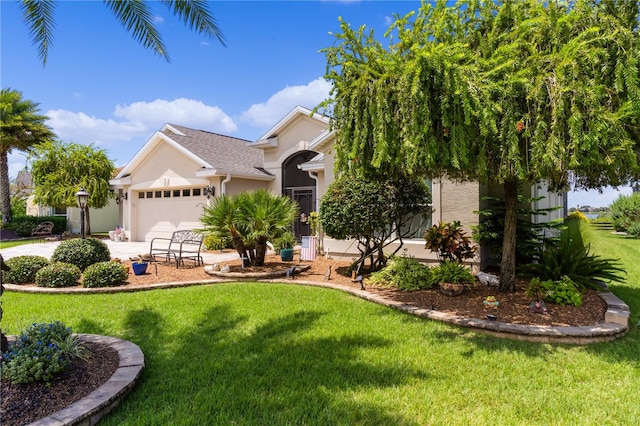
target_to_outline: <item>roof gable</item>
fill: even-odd
[[[328,127],[329,121],[329,117],[313,112],[307,108],[300,106],[295,106],[290,112],[271,128],[261,137],[259,138],[258,143],[277,137],[279,132],[301,115],[317,120]]]
[[[208,170],[210,174],[227,174],[261,178],[267,176],[263,170],[264,159],[262,150],[247,146],[248,140],[231,137],[201,130],[197,130],[174,124],[165,124],[160,131],[156,132],[116,177],[120,178],[132,174],[153,150],[159,144],[166,143],[191,158],[200,166],[200,170]]]

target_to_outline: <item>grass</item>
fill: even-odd
[[[41,239],[20,239],[22,240],[17,240],[1,241],[0,244],[0,250],[12,247],[28,244],[34,243],[42,241]]]
[[[620,258],[628,270],[627,283],[610,287],[629,304],[633,313],[630,333],[618,341],[581,347],[529,343],[495,338],[452,326],[420,319],[331,290],[282,284],[239,283],[125,294],[97,295],[35,295],[5,292],[3,327],[12,334],[31,322],[61,320],[78,332],[112,335],[136,342],[145,354],[146,366],[142,380],[124,402],[103,420],[105,425],[160,425],[241,424],[245,425],[326,424],[422,425],[427,424],[477,425],[492,424],[636,424],[640,414],[637,397],[640,386],[640,334],[636,325],[640,308],[640,271],[633,261],[640,250],[640,240],[632,240],[595,230],[588,237],[594,252]]]

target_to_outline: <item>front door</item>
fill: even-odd
[[[315,187],[299,187],[297,188],[290,188],[290,194],[291,198],[298,203],[299,207],[300,213],[297,219],[294,223],[294,233],[298,239],[302,236],[311,236],[311,231],[309,223],[309,214],[315,211]]]

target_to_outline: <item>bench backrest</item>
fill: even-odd
[[[52,233],[54,227],[54,223],[49,221],[46,221],[39,224],[34,228],[32,229],[32,233]]]
[[[188,230],[181,230],[177,231],[174,231],[171,238],[171,243],[181,243],[187,241],[198,243],[202,243],[204,235],[200,233],[194,231]]]

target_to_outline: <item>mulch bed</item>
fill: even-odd
[[[23,425],[51,415],[87,395],[107,381],[119,367],[119,356],[117,351],[108,346],[92,342],[84,342],[85,347],[92,352],[92,357],[87,361],[75,360],[63,374],[52,381],[50,385],[39,383],[22,384],[14,385],[6,380],[2,380],[0,391],[2,398],[0,406],[0,417],[2,426],[14,426]]]

